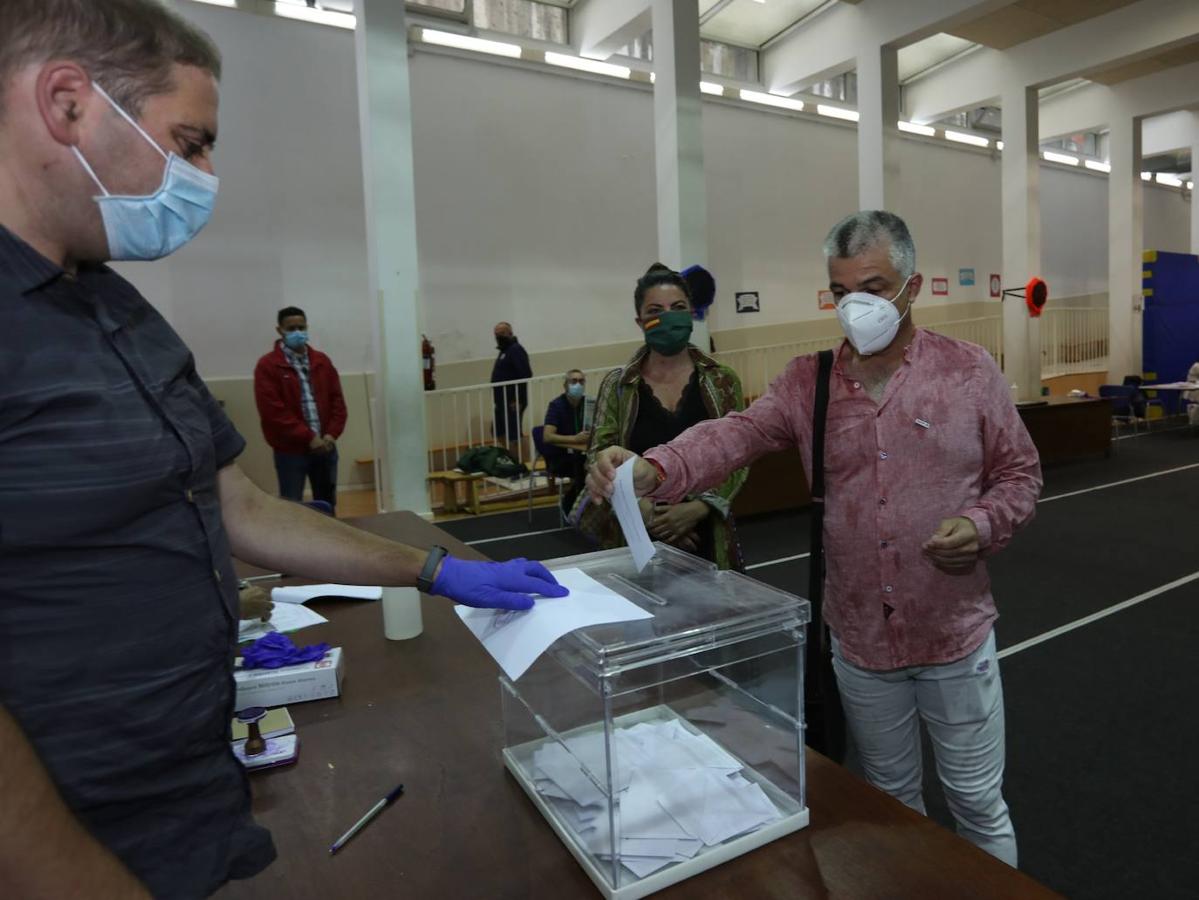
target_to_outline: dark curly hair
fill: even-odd
[[[691,292],[685,279],[680,274],[660,262],[656,262],[637,280],[634,292],[634,302],[636,314],[640,316],[646,293],[652,288],[667,285],[677,287],[687,298],[690,305],[692,301]]]

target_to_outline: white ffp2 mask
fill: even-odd
[[[843,297],[836,307],[838,319],[847,338],[861,356],[871,355],[888,347],[895,338],[902,320],[910,311],[910,304],[902,317],[895,306],[895,300],[903,294],[912,276],[908,276],[894,298],[889,299],[865,292],[852,292]]]

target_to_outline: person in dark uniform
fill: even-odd
[[[219,188],[209,156],[216,137],[220,54],[208,37],[156,0],[3,0],[0,4],[0,303],[5,311],[4,347],[0,355],[0,812],[0,897],[191,900],[210,894],[228,879],[254,876],[276,856],[269,833],[252,820],[247,776],[230,749],[239,594],[231,558],[321,581],[414,586],[470,605],[528,609],[532,591],[564,592],[538,563],[470,563],[388,541],[260,491],[235,464],[246,443],[200,379],[191,352],[161,315],[104,261],[160,259],[186,244],[207,222]]]
[[[531,378],[532,372],[527,352],[514,335],[512,327],[508,322],[500,322],[493,328],[498,353],[491,375],[491,383],[501,385],[493,388],[494,426],[497,445],[506,446],[513,458],[518,459],[522,456],[518,451],[521,434],[521,422],[527,405],[528,383],[514,384],[500,384]]]

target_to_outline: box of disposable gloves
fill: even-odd
[[[328,650],[321,659],[273,668],[244,668],[239,658],[235,670],[236,694],[235,708],[239,710],[255,706],[271,707],[313,700],[326,699],[339,696],[344,669],[344,655],[341,647],[335,647]]]

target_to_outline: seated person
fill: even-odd
[[[585,456],[591,433],[585,421],[586,376],[581,370],[573,369],[565,374],[563,393],[550,402],[546,412],[543,431],[544,454],[547,470],[555,476],[570,478],[571,484],[562,501],[564,512],[571,509],[583,485]]]
[[[588,452],[588,466],[592,465],[596,454],[610,446],[628,447],[638,454],[675,437],[700,420],[719,418],[744,406],[741,382],[733,369],[721,365],[689,343],[693,323],[690,286],[679,274],[658,262],[638,280],[634,294],[636,321],[646,342],[623,368],[612,370],[603,380],[597,395],[593,433]],[[639,502],[650,536],[711,560],[721,568],[743,568],[731,510],[732,500],[746,479],[746,469],[736,471],[718,487],[675,504],[659,504],[643,499]],[[606,548],[624,546],[623,535],[610,504],[594,504],[585,496],[573,514],[579,529]]]

